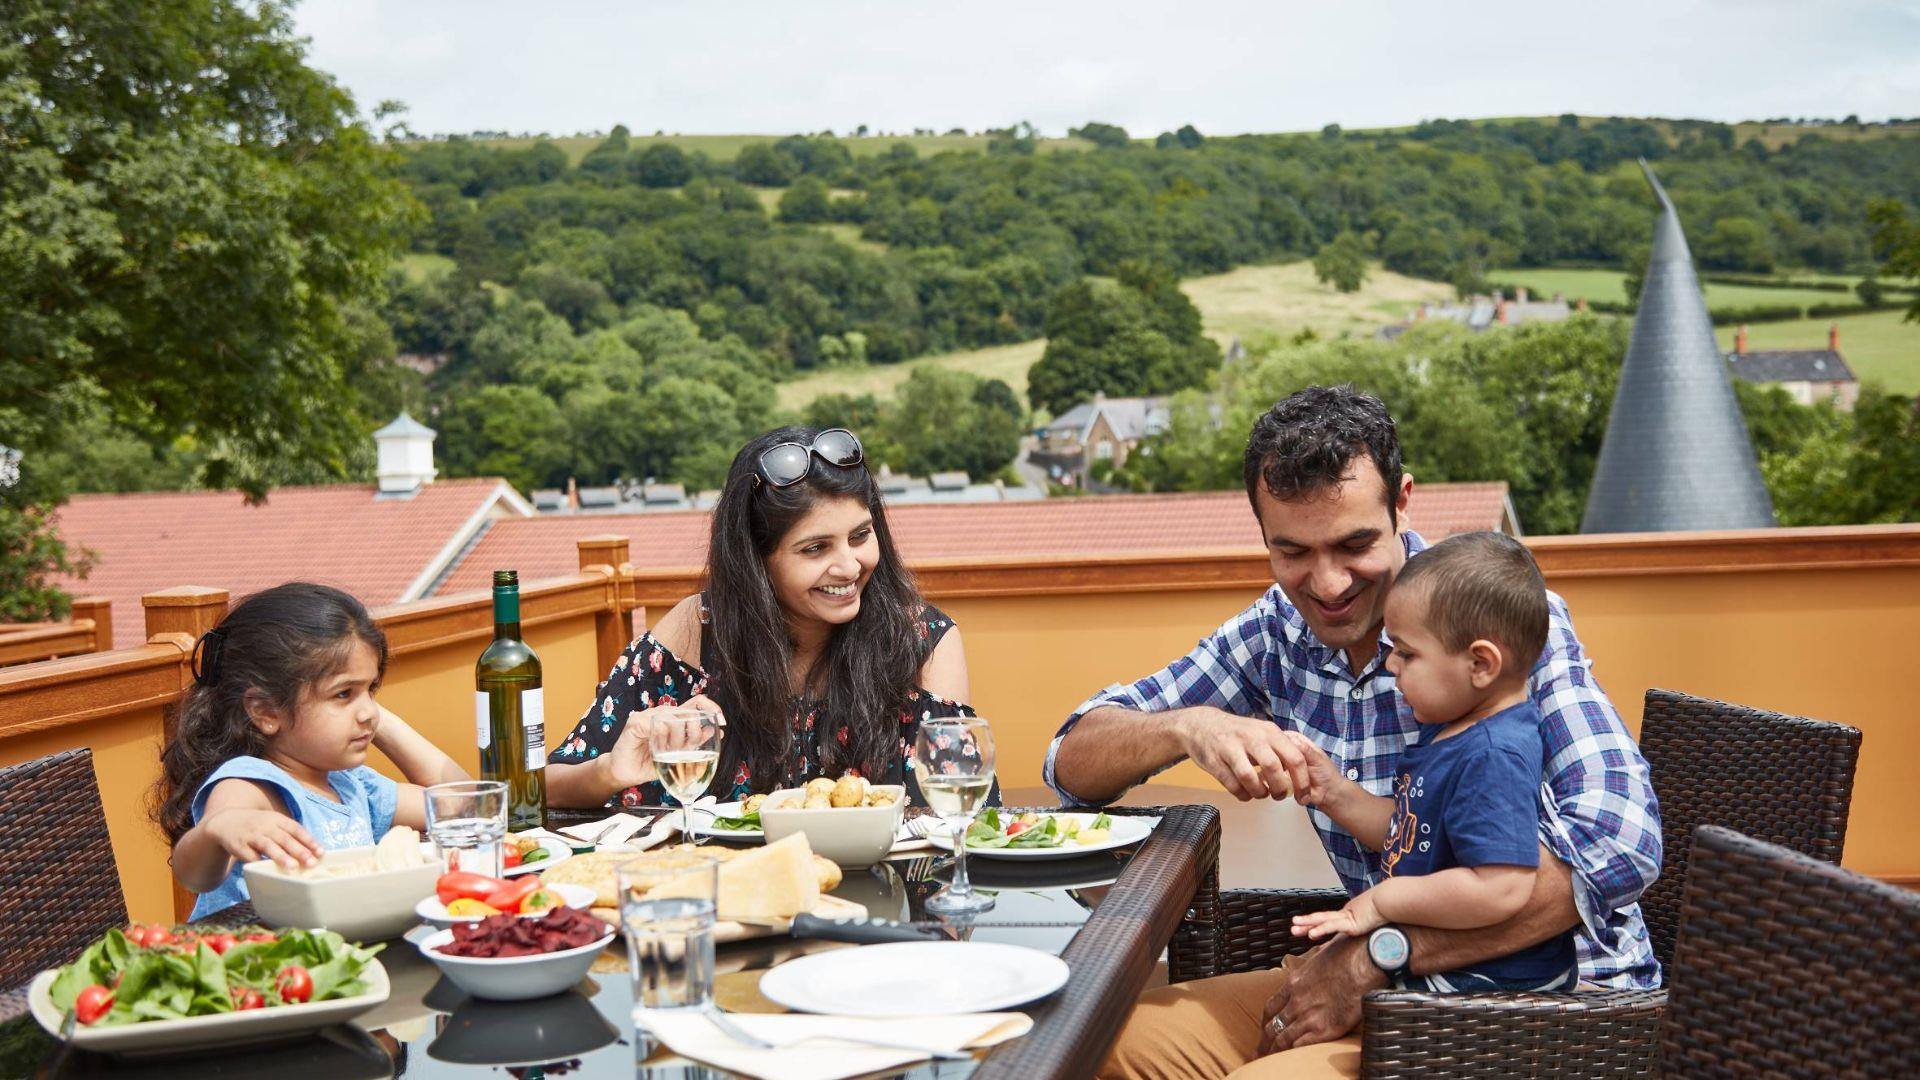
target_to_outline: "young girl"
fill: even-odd
[[[922,600],[894,548],[880,494],[856,436],[845,430],[792,427],[772,431],[749,442],[735,458],[712,516],[705,589],[683,601],[628,647],[547,767],[548,798],[554,806],[652,805],[665,796],[651,759],[648,736],[684,704],[722,712],[727,732],[711,792],[725,800],[796,784],[813,777],[859,773],[874,783],[906,784],[910,801],[923,803],[908,766],[919,723],[927,718],[969,715],[966,661],[954,622]]]
[[[423,786],[469,777],[458,764],[374,700],[388,659],[385,637],[358,600],[334,588],[292,582],[243,599],[195,648],[195,682],[180,706],[175,732],[162,753],[163,775],[155,789],[155,819],[173,843],[172,866],[178,882],[200,895],[191,917],[195,919],[248,899],[240,867],[263,857],[290,869],[314,865],[324,850],[372,844],[393,825],[425,829]],[[385,753],[412,782],[399,785],[364,764],[370,747]]]

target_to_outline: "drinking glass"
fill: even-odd
[[[661,718],[649,733],[650,749],[657,773],[664,789],[683,806],[683,836],[690,840],[693,836],[690,804],[704,793],[713,779],[725,730],[717,713],[695,708],[674,710]]]
[[[708,1008],[712,1003],[715,947],[712,929],[716,919],[718,861],[690,850],[662,852],[615,868],[622,924],[628,944],[634,1009]],[[652,897],[655,888],[672,882],[671,897]]]
[[[508,784],[498,781],[459,781],[430,786],[425,789],[425,805],[428,833],[450,871],[461,870],[498,878],[503,870],[501,843],[507,831]]]
[[[969,914],[988,910],[996,904],[993,896],[977,893],[969,883],[966,858],[966,832],[978,808],[984,803],[993,786],[995,759],[994,743],[987,720],[977,717],[928,719],[921,722],[914,746],[916,777],[920,789],[933,811],[952,827],[955,868],[950,886],[926,900],[925,909],[940,914]]]

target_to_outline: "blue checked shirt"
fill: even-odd
[[[1541,715],[1547,758],[1539,802],[1542,842],[1572,870],[1575,901],[1583,924],[1577,942],[1582,978],[1611,988],[1653,988],[1661,983],[1637,899],[1659,874],[1662,852],[1659,813],[1647,765],[1612,704],[1592,676],[1563,599],[1550,591],[1550,640],[1529,682]],[[1277,585],[1182,657],[1132,685],[1114,684],[1085,702],[1069,717],[1049,748],[1044,767],[1045,782],[1069,805],[1086,805],[1058,782],[1053,769],[1060,742],[1084,713],[1107,704],[1150,713],[1205,704],[1242,716],[1265,716],[1314,740],[1347,775],[1375,795],[1389,796],[1403,751],[1415,741],[1419,727],[1384,663],[1392,648],[1383,633],[1376,656],[1356,676],[1344,651],[1323,646]],[[1318,809],[1307,810],[1343,885],[1352,896],[1384,880],[1378,854],[1367,849]],[[1403,537],[1409,555],[1427,547],[1418,535],[1408,531]]]

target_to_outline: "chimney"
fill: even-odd
[[[1106,396],[1103,391],[1096,390],[1093,395],[1092,402],[1099,403],[1104,403],[1106,399]]]
[[[1517,287],[1516,292],[1517,301],[1522,304],[1529,303],[1529,289],[1523,286]]]
[[[1580,312],[1584,313],[1589,311],[1589,305],[1587,299],[1583,296],[1578,299],[1576,303],[1576,310]]]
[[[1837,323],[1830,324],[1829,335],[1829,350],[1838,353],[1839,349],[1839,338],[1840,332]]]
[[[577,484],[577,478],[569,476],[566,492],[566,504],[569,509],[577,510],[579,506],[579,500]]]
[[[1503,299],[1497,300],[1496,313],[1497,321],[1503,325],[1511,324],[1512,320],[1511,313],[1511,302]]]
[[[1743,324],[1738,327],[1735,337],[1734,350],[1736,355],[1744,356],[1747,352],[1747,326]]]
[[[435,478],[432,445],[437,433],[416,421],[403,411],[392,423],[376,431],[378,492],[383,495],[410,495]]]

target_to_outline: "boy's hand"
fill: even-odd
[[[234,807],[218,811],[204,819],[201,826],[227,854],[243,863],[269,858],[287,871],[316,865],[325,850],[297,821],[277,811]]]
[[[1302,805],[1325,808],[1344,785],[1351,784],[1327,754],[1316,744],[1299,732],[1287,731],[1285,736],[1305,761],[1303,772],[1307,784],[1294,792],[1295,799]]]
[[[1293,930],[1296,936],[1306,936],[1313,940],[1336,936],[1356,937],[1370,932],[1386,923],[1372,900],[1372,891],[1368,890],[1351,900],[1338,911],[1317,912],[1294,917]]]

